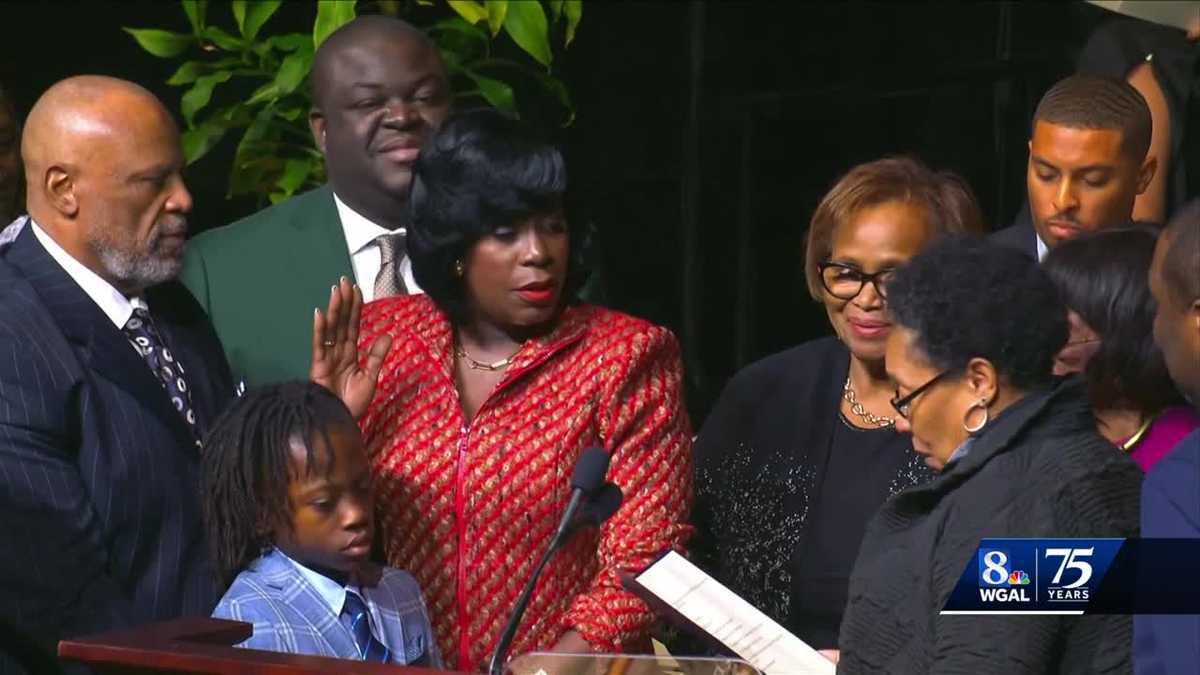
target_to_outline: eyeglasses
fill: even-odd
[[[846,264],[827,261],[819,264],[818,268],[823,286],[833,297],[843,300],[850,300],[858,296],[865,284],[869,282],[873,284],[878,295],[882,298],[886,298],[886,286],[891,280],[894,273],[894,269],[887,269],[874,273],[866,273],[860,269]]]
[[[898,396],[892,398],[890,402],[892,406],[903,418],[908,419],[910,414],[913,401],[920,395],[948,375],[952,371],[943,371],[902,398]]]

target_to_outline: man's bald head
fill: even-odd
[[[26,170],[28,213],[70,255],[122,291],[130,294],[175,276],[181,265],[187,213],[191,208],[191,197],[182,181],[183,157],[177,128],[169,112],[153,94],[132,82],[101,76],[77,76],[56,83],[41,96],[28,116],[22,136],[22,152]]]
[[[21,149],[27,173],[31,178],[39,175],[54,164],[63,163],[86,167],[90,160],[98,159],[95,153],[115,144],[132,140],[130,134],[147,131],[177,133],[170,115],[156,97],[144,88],[132,82],[104,76],[77,76],[59,82],[52,86],[38,99],[27,118],[23,132]]]
[[[427,53],[441,65],[440,56],[435,44],[419,29],[400,19],[381,15],[363,15],[345,24],[329,35],[316,51],[311,72],[312,97],[316,107],[323,107],[331,85],[337,81],[337,61],[357,51],[366,54],[378,53],[377,47],[402,45],[408,50]]]

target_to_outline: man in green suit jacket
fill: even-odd
[[[309,120],[314,139],[325,157],[329,183],[226,226],[197,236],[188,245],[182,279],[209,314],[236,375],[251,386],[307,377],[312,346],[312,312],[328,303],[332,287],[342,276],[356,281],[368,302],[378,295],[417,290],[402,249],[411,168],[421,145],[447,115],[451,97],[445,68],[435,47],[422,32],[402,21],[384,16],[363,16],[336,30],[318,49],[312,70],[313,106]]]

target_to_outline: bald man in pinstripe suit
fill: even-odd
[[[203,311],[175,277],[180,271],[191,197],[181,176],[184,163],[177,130],[169,113],[154,96],[134,83],[87,75],[62,81],[49,89],[31,110],[22,138],[29,216],[15,240],[0,249],[0,438],[0,622],[15,627],[48,651],[62,638],[186,615],[209,615],[222,590],[215,587],[196,494],[204,433],[236,391],[221,345]],[[330,311],[315,313],[312,379],[336,392],[358,414],[370,398],[387,343],[369,355],[367,369],[359,368],[354,344],[360,295],[346,282],[331,290]]]

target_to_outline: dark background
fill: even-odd
[[[624,2],[588,0],[579,32],[560,68],[576,99],[577,120],[562,133],[572,167],[572,183],[599,229],[596,262],[603,273],[607,304],[671,327],[682,340],[688,369],[688,398],[697,426],[725,381],[740,365],[830,331],[822,311],[804,288],[801,246],[810,216],[821,195],[852,165],[890,154],[909,153],[968,178],[992,227],[1007,225],[1023,198],[1027,127],[1038,98],[1055,80],[1071,72],[1076,54],[1092,29],[1111,14],[1080,2],[1000,2],[978,3]],[[179,63],[146,55],[120,26],[188,29],[178,4],[165,1],[21,2],[0,3],[0,77],[24,111],[52,82],[77,73],[109,74],[138,81],[176,109],[183,90],[162,85]],[[193,232],[224,224],[256,210],[254,201],[224,199],[233,143],[227,142],[188,170],[195,201]],[[315,10],[310,2],[291,2],[267,23],[264,33],[310,30]],[[221,25],[230,25],[224,3],[213,2],[209,12]]]

